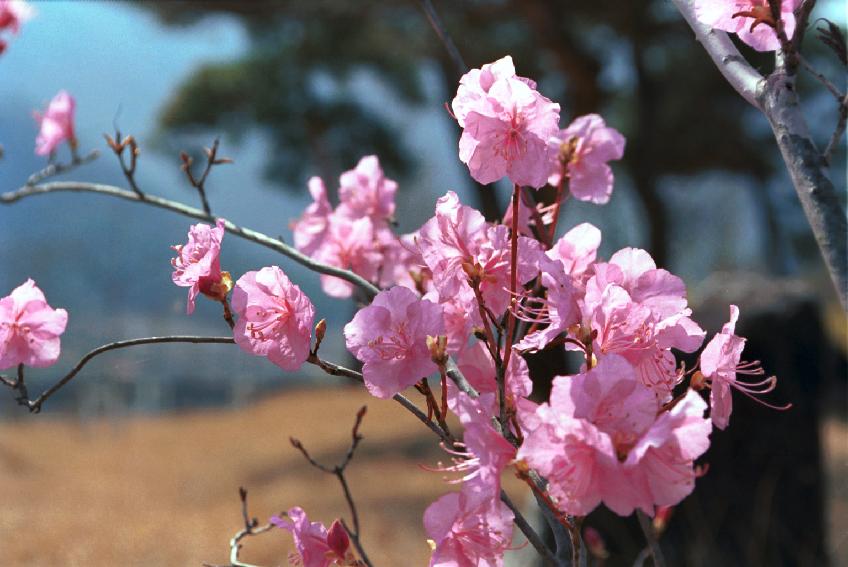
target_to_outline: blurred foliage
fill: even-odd
[[[689,175],[713,169],[745,173],[762,182],[773,172],[773,141],[767,127],[752,128],[746,103],[726,84],[671,4],[663,0],[597,0],[590,2],[551,0],[466,0],[437,2],[436,7],[469,66],[477,66],[511,53],[521,74],[539,79],[543,93],[564,104],[563,126],[576,115],[600,111],[629,138],[624,167],[642,201],[650,230],[650,248],[661,265],[667,261],[667,229],[672,212],[658,196],[658,181],[667,174]],[[196,70],[176,92],[161,116],[161,125],[172,131],[183,128],[215,126],[236,137],[254,126],[269,134],[274,146],[268,157],[267,175],[277,183],[300,186],[309,175],[336,173],[353,165],[360,156],[375,151],[392,171],[405,172],[414,164],[392,125],[351,97],[344,85],[355,72],[366,69],[373,72],[405,102],[420,103],[429,91],[421,80],[422,63],[435,63],[443,78],[439,91],[449,101],[459,76],[416,1],[381,0],[239,1],[190,0],[147,4],[166,24],[188,25],[209,14],[228,14],[240,18],[249,32],[251,47],[247,56],[232,62],[207,64]],[[483,201],[484,212],[493,217],[492,203]]]

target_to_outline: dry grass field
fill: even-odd
[[[228,562],[228,540],[241,526],[238,486],[248,487],[251,513],[262,520],[295,504],[303,506],[311,517],[328,523],[347,511],[336,479],[313,470],[289,443],[289,436],[299,437],[317,460],[332,464],[346,451],[355,412],[365,403],[369,409],[361,430],[365,437],[349,470],[349,481],[357,499],[364,540],[372,560],[382,565],[426,565],[429,552],[421,525],[422,512],[431,501],[450,488],[440,482],[441,475],[419,469],[418,463],[432,463],[445,456],[434,444],[428,431],[396,404],[370,398],[360,389],[325,389],[287,392],[239,410],[213,410],[180,415],[82,423],[68,419],[32,418],[0,426],[0,529],[4,535],[2,565],[98,566],[137,565],[185,566]],[[286,532],[276,531],[248,539],[241,559],[263,565],[285,565],[292,540]]]
[[[3,536],[2,566],[200,566],[203,562],[227,563],[229,539],[241,526],[238,486],[248,487],[251,513],[262,520],[295,504],[303,506],[311,517],[326,522],[348,513],[335,479],[313,470],[289,444],[289,436],[299,437],[317,460],[333,464],[345,451],[356,409],[367,403],[369,410],[362,429],[365,438],[349,470],[349,480],[360,508],[364,542],[375,564],[390,566],[426,565],[429,551],[420,521],[425,507],[448,489],[437,474],[420,469],[417,464],[432,464],[445,457],[426,430],[396,404],[370,398],[360,388],[288,391],[251,406],[234,410],[207,410],[177,415],[82,422],[68,418],[32,417],[0,425],[0,526]],[[846,558],[846,471],[848,430],[842,424],[831,424],[825,429],[831,478],[831,545],[837,565]],[[241,560],[266,566],[285,565],[292,541],[286,532],[274,531],[248,540]]]

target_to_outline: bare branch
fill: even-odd
[[[210,148],[204,148],[207,159],[206,165],[200,177],[197,178],[192,174],[191,167],[193,160],[186,152],[181,152],[180,157],[182,164],[181,168],[185,173],[191,185],[197,190],[201,200],[204,212],[211,217],[211,209],[207,197],[205,189],[205,182],[214,165],[233,163],[230,158],[218,158],[217,154],[219,146],[219,140],[217,137]]]
[[[13,381],[1,376],[0,382],[21,392],[23,397],[19,398],[20,403],[27,406],[31,412],[38,413],[44,402],[74,378],[88,362],[99,355],[110,351],[128,347],[149,344],[175,343],[212,344],[235,344],[232,337],[177,336],[165,336],[163,337],[151,337],[112,342],[96,348],[89,352],[61,379],[33,400],[29,400],[22,388],[24,384],[22,366],[18,370],[18,381]]]
[[[721,73],[735,90],[748,102],[756,108],[761,108],[758,98],[762,88],[764,79],[743,57],[725,32],[713,29],[696,19],[694,9],[694,0],[672,0],[696,35],[697,40],[701,43]]]
[[[431,0],[420,0],[420,3],[433,29],[443,44],[456,69],[458,76],[465,74],[468,68],[462,56],[434,7]]]
[[[829,92],[836,98],[837,102],[842,103],[844,96],[832,82],[814,68],[806,59],[799,55],[799,60],[802,67],[822,83]]]
[[[257,567],[257,566],[240,561],[239,556],[240,550],[242,546],[241,542],[244,538],[261,534],[271,530],[274,526],[270,523],[260,526],[257,518],[251,518],[248,512],[247,499],[247,490],[243,487],[239,487],[239,494],[241,502],[241,508],[244,527],[236,533],[230,541],[230,564],[226,566],[217,566],[207,563],[203,563],[204,567]]]
[[[209,222],[215,222],[216,218],[200,210],[175,201],[156,196],[145,194],[143,198],[131,191],[108,185],[82,182],[51,182],[37,185],[25,186],[15,191],[0,194],[0,203],[8,205],[26,197],[57,192],[85,192],[101,194],[141,203],[172,211],[188,217]],[[374,285],[355,273],[318,262],[279,240],[248,228],[240,227],[229,221],[225,221],[225,228],[230,233],[278,252],[314,271],[327,275],[338,277],[361,289],[369,300],[381,291]]]
[[[294,438],[290,438],[291,445],[300,451],[312,466],[325,473],[334,475],[340,483],[351,514],[353,525],[353,530],[342,520],[342,525],[359,553],[362,560],[368,567],[373,567],[361,544],[358,514],[350,489],[344,474],[346,467],[350,464],[356,449],[363,438],[359,432],[362,421],[367,411],[367,406],[362,406],[357,413],[355,423],[351,431],[351,443],[345,456],[339,464],[331,467],[319,463],[313,459],[300,441]]]
[[[138,157],[140,153],[136,141],[132,135],[122,138],[121,132],[116,128],[115,137],[114,139],[106,134],[104,134],[107,144],[111,148],[118,159],[121,169],[127,181],[131,188],[140,198],[144,198],[144,194],[137,185],[135,178]],[[130,162],[128,166],[124,160],[124,150],[129,146],[130,154]]]
[[[41,170],[30,175],[27,181],[27,186],[31,186],[36,184],[45,179],[71,171],[80,166],[88,163],[99,157],[99,150],[92,150],[90,153],[82,157],[77,156],[74,152],[71,162],[65,164],[61,163],[51,163]]]
[[[392,399],[399,403],[445,442],[449,444],[454,443],[450,437],[440,426],[429,419],[427,415],[420,410],[414,403],[404,396],[400,394],[396,394]],[[307,360],[307,362],[319,366],[325,373],[336,376],[342,376],[350,378],[364,384],[364,380],[361,373],[321,359],[313,353]]]
[[[538,553],[547,567],[555,567],[557,564],[556,560],[551,551],[522,514],[518,507],[509,498],[505,491],[501,490],[500,499],[514,513],[514,522]]]

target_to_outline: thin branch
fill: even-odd
[[[665,560],[657,539],[651,520],[642,510],[637,510],[637,516],[640,526],[647,541],[654,564],[654,567],[665,567]]]
[[[842,100],[840,106],[839,115],[837,121],[837,125],[823,153],[823,157],[827,165],[830,165],[833,154],[846,129],[846,122],[848,122],[848,94]]]
[[[241,542],[245,537],[258,535],[271,530],[274,526],[270,523],[260,526],[258,519],[249,515],[247,504],[247,490],[243,487],[239,487],[239,494],[241,502],[241,508],[244,527],[236,533],[230,541],[230,564],[225,567],[259,567],[254,565],[240,561],[239,556],[240,550],[242,546]],[[203,563],[204,567],[224,567],[207,563]]]
[[[453,441],[448,434],[435,423],[410,400],[401,394],[396,394],[392,399],[399,403],[445,442],[451,445]],[[325,373],[336,376],[342,376],[350,378],[364,384],[364,379],[361,373],[321,359],[316,354],[311,354],[307,362],[320,367]]]
[[[353,529],[349,528],[345,521],[341,520],[342,527],[346,530],[350,538],[360,555],[362,562],[369,567],[374,567],[361,545],[358,513],[350,489],[344,474],[354,455],[356,449],[363,438],[359,431],[363,419],[367,411],[367,406],[362,406],[356,415],[356,419],[351,432],[351,442],[344,458],[339,464],[331,467],[322,464],[314,460],[300,441],[292,437],[290,441],[293,447],[300,451],[306,459],[312,466],[325,473],[334,475],[338,480],[341,486],[350,511],[353,523]]]
[[[694,8],[695,0],[672,0],[696,35],[697,40],[701,43],[722,74],[736,91],[748,102],[756,108],[761,108],[758,98],[761,91],[764,78],[743,57],[725,32],[713,29],[696,18]]]
[[[840,105],[843,104],[844,96],[834,84],[821,73],[814,68],[807,59],[799,55],[798,57],[802,67],[822,83],[825,87],[835,98]]]
[[[71,171],[80,166],[88,163],[99,157],[99,150],[93,150],[85,156],[80,157],[75,154],[69,163],[50,163],[44,168],[30,175],[25,185],[32,186],[45,179]]]
[[[206,165],[202,173],[200,178],[195,178],[191,171],[192,159],[186,152],[181,152],[180,156],[182,163],[181,169],[184,171],[190,183],[198,192],[201,199],[203,209],[206,214],[211,216],[211,209],[207,197],[205,189],[205,182],[214,165],[233,163],[230,158],[218,158],[217,154],[219,146],[219,140],[217,137],[210,148],[204,148],[207,159]]]
[[[816,0],[804,0],[800,6],[796,9],[795,13],[796,25],[794,34],[791,41],[793,49],[800,54],[800,50],[809,22],[810,16],[816,4]]]
[[[421,7],[425,13],[431,26],[443,44],[456,69],[458,76],[465,74],[468,68],[461,54],[452,39],[448,31],[434,7],[431,0],[420,0]]]
[[[235,344],[232,337],[177,336],[165,336],[163,337],[154,337],[140,338],[114,342],[103,345],[94,349],[81,358],[77,364],[62,378],[32,401],[26,397],[19,398],[20,403],[27,406],[31,412],[38,413],[44,402],[74,378],[88,362],[99,355],[114,350],[148,344],[175,343],[214,344]],[[17,382],[20,386],[6,378],[0,379],[3,383],[20,391],[23,384],[23,376],[22,369],[19,369],[19,378]]]
[[[136,142],[132,135],[122,138],[121,132],[116,128],[115,139],[104,133],[107,144],[111,148],[118,159],[121,169],[127,181],[131,188],[140,198],[144,199],[144,194],[137,185],[135,178],[138,157],[140,152]],[[129,146],[130,154],[130,162],[128,166],[124,160],[124,150]]]
[[[200,210],[175,201],[148,194],[141,198],[135,192],[108,185],[82,182],[52,182],[22,187],[15,191],[0,194],[0,203],[8,205],[26,197],[57,192],[86,192],[100,194],[146,204],[181,214],[188,217],[209,222],[215,222],[216,218]],[[278,252],[314,271],[327,275],[338,277],[361,289],[369,300],[381,291],[374,285],[355,273],[318,262],[307,256],[281,241],[249,228],[240,227],[229,221],[225,221],[226,230],[230,233]]]
[[[557,563],[555,558],[542,539],[530,525],[517,506],[511,501],[506,492],[502,490],[500,495],[501,501],[514,513],[514,524],[518,527],[538,553],[547,567],[556,567]]]

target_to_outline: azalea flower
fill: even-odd
[[[218,218],[215,228],[201,222],[190,227],[187,244],[171,246],[177,253],[177,257],[171,260],[171,264],[174,269],[171,280],[179,287],[189,287],[187,307],[187,314],[193,314],[196,298],[200,292],[216,301],[222,301],[233,286],[229,273],[220,271],[220,255],[222,240],[225,233],[225,221]]]
[[[308,296],[302,292],[298,286],[292,283],[282,270],[276,265],[245,273],[236,283],[233,291],[232,306],[238,317],[234,330],[235,343],[243,350],[258,356],[265,356],[274,364],[285,370],[292,371],[299,369],[309,356],[311,335],[315,312],[314,306]]]
[[[434,550],[429,563],[430,567],[501,567],[503,563],[503,556],[511,543],[513,514],[506,505],[498,500],[482,500],[473,496],[470,486],[468,490],[442,496],[427,508],[424,515],[425,530],[432,543]]]
[[[769,393],[775,389],[778,380],[774,376],[742,382],[740,375],[762,377],[765,373],[758,361],[739,363],[747,340],[735,334],[735,328],[739,315],[739,308],[735,305],[730,305],[730,321],[711,339],[702,352],[700,358],[700,372],[710,385],[710,396],[711,418],[714,425],[722,430],[727,427],[732,409],[732,388],[762,404],[773,409],[786,409],[790,406],[779,407],[769,404],[754,396]]]
[[[308,188],[313,200],[298,220],[291,223],[290,227],[293,233],[295,248],[307,255],[312,255],[322,243],[329,228],[329,218],[332,208],[328,200],[326,188],[320,177],[311,177],[308,182]]]
[[[32,17],[35,11],[28,3],[23,0],[0,0],[0,32],[7,30],[12,34],[18,34],[21,25]],[[0,38],[0,54],[3,53],[7,45],[6,41]]]
[[[299,507],[292,507],[283,517],[275,516],[270,519],[271,523],[280,528],[288,531],[292,534],[297,552],[289,555],[290,564],[302,567],[328,567],[332,565],[345,566],[360,565],[355,559],[350,548],[350,541],[346,531],[340,522],[336,520],[332,523],[329,531],[321,522],[310,522],[304,510]]]
[[[75,100],[67,91],[61,90],[50,102],[44,114],[36,112],[34,116],[40,127],[39,133],[36,139],[36,147],[35,154],[40,155],[51,155],[62,141],[67,141],[72,149],[75,149],[77,144],[74,127]]]
[[[396,286],[377,295],[370,305],[358,311],[351,322],[344,327],[344,334],[347,348],[357,359],[364,363],[362,371],[365,384],[370,393],[379,398],[389,398],[438,370],[425,343],[427,336],[444,335],[444,324],[442,320],[442,310],[437,304],[421,299],[411,290],[402,286]]]
[[[60,355],[60,336],[66,328],[68,315],[64,309],[54,309],[49,306],[43,293],[31,278],[13,290],[10,295],[0,299],[0,370],[14,367],[21,364],[33,367],[46,367],[55,363]]]
[[[560,132],[555,140],[559,150],[556,160],[554,172],[548,180],[549,184],[557,186],[564,172],[568,180],[569,193],[579,200],[603,204],[608,202],[613,189],[614,176],[607,162],[622,159],[626,140],[617,130],[607,127],[602,117],[595,113],[577,118],[565,129]]]
[[[657,397],[637,379],[636,371],[624,357],[610,354],[600,360],[597,366],[578,375],[555,378],[549,403],[537,406],[532,417],[522,419],[527,437],[516,457],[524,460],[548,480],[550,492],[563,512],[576,515],[587,515],[601,502],[620,516],[628,516],[636,507],[653,516],[655,506],[675,505],[693,490],[695,477],[694,460],[706,451],[709,445],[710,423],[703,416],[706,404],[692,389],[669,411],[662,411]]]
[[[341,175],[339,192],[340,202],[338,213],[353,219],[364,217],[369,217],[375,224],[380,225],[393,218],[395,211],[395,196],[398,184],[384,175],[377,156],[370,155],[361,158],[355,169],[347,171]]]
[[[507,175],[514,184],[539,188],[545,184],[549,175],[548,166],[555,156],[556,149],[549,141],[557,133],[560,107],[536,91],[532,81],[515,76],[511,58],[505,58],[479,70],[475,69],[463,76],[453,106],[456,117],[463,129],[459,144],[460,161],[467,164],[473,178],[483,184],[493,183]]]

